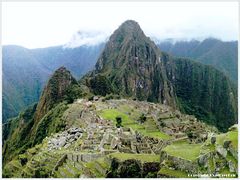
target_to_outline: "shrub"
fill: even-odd
[[[120,128],[122,125],[122,118],[118,116],[116,118],[116,123],[117,121],[116,126],[118,128]]]
[[[140,116],[138,121],[141,123],[144,123],[146,120],[147,119],[145,115],[144,114],[140,114],[142,115]]]
[[[166,127],[166,123],[162,121],[161,121],[160,125],[162,128]]]

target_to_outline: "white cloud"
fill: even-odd
[[[63,47],[66,48],[73,48],[78,47],[84,45],[89,46],[93,46],[103,42],[107,41],[109,34],[105,32],[89,31],[79,31],[73,35],[70,41],[66,43]]]
[[[137,21],[148,36],[153,36],[160,39],[173,38],[184,38],[188,39],[195,38],[202,38],[212,36],[225,40],[234,40],[238,39],[238,2],[186,2],[182,3],[172,2],[143,2],[139,3],[133,2],[82,2],[29,2],[3,2],[2,13],[2,36],[3,44],[12,44],[21,45],[30,48],[42,47],[65,44],[72,40],[72,35],[79,31],[82,32],[102,32],[107,36],[111,34],[121,23],[128,19],[132,19]],[[87,37],[86,42],[92,44],[94,40]],[[100,40],[104,36],[96,36]],[[80,38],[80,45],[84,40]]]

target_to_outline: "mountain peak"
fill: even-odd
[[[120,25],[119,30],[121,28],[125,28],[131,30],[141,29],[139,24],[137,24],[139,23],[133,20],[128,20],[124,22]]]
[[[140,38],[141,39],[146,36],[145,35],[140,26],[136,21],[132,20],[128,20],[124,22],[114,31],[114,32],[110,38],[110,42],[115,42],[113,43],[120,42],[120,43],[124,40],[128,39],[128,40],[132,39],[136,39]]]
[[[77,82],[73,76],[71,74],[69,70],[68,70],[63,66],[56,70],[50,78],[46,86],[45,87],[38,103],[35,115],[35,118],[37,121],[43,117],[54,105],[62,100],[63,100],[64,96],[65,95],[68,88],[73,84],[77,84]]]
[[[56,70],[55,73],[58,72],[67,72],[68,71],[65,66],[62,66]]]
[[[135,97],[140,100],[148,100],[158,102],[176,107],[176,103],[172,89],[173,89],[170,83],[168,83],[166,71],[164,65],[164,58],[162,53],[154,43],[144,33],[137,22],[132,20],[128,20],[121,24],[117,30],[112,35],[106,45],[96,64],[95,69],[92,74],[91,87],[95,87],[94,84],[109,84],[113,86],[109,88],[115,93],[127,96]],[[157,79],[162,83],[155,83]],[[102,77],[102,74],[108,78]],[[95,74],[98,78],[93,77]],[[154,89],[154,92],[151,90]]]
[[[71,75],[71,74],[69,70],[64,66],[62,66],[56,70],[55,71],[52,76],[52,78],[56,75],[60,73],[61,74],[66,74],[70,75],[69,78]]]

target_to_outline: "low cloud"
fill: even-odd
[[[92,46],[97,45],[101,43],[106,42],[108,40],[109,34],[108,34],[104,32],[100,32],[94,31],[90,32],[84,31],[78,31],[78,32],[74,34],[68,43],[67,43],[62,47],[67,48],[73,48],[85,45],[86,46]]]

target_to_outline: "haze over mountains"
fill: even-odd
[[[237,83],[238,51],[238,42],[236,41],[227,42],[223,42],[217,39],[211,38],[209,38],[202,41],[193,40],[191,41],[182,41],[173,43],[168,41],[162,42],[158,44],[159,48],[163,51],[165,51],[175,56],[191,58],[191,59],[204,64],[211,65],[216,68],[222,71],[231,78],[231,80],[235,83]]]
[[[3,49],[3,123],[10,117],[15,117],[20,111],[24,110],[27,106],[33,104],[31,103],[37,102],[46,83],[48,78],[55,70],[61,66],[65,66],[72,72],[74,76],[78,79],[87,72],[92,69],[96,62],[97,57],[99,56],[100,52],[104,46],[103,44],[99,44],[95,46],[81,46],[77,48],[64,48],[61,46],[38,49],[34,49],[32,50],[17,46],[4,46]]]
[[[3,46],[3,122],[5,122],[8,118],[16,116],[21,111],[25,109],[29,105],[35,102],[39,99],[42,90],[47,80],[54,70],[61,66],[65,66],[72,72],[74,77],[78,79],[94,67],[98,57],[103,49],[105,45],[104,39],[102,34],[87,34],[86,32],[82,32],[76,34],[72,41],[62,46],[51,47],[38,49],[29,49],[18,46]],[[238,45],[237,41],[225,42],[212,38],[201,41],[181,41],[173,43],[168,41],[158,42],[158,46],[161,50],[169,53],[175,56],[191,58],[192,60],[213,66],[225,73],[236,85],[237,81],[237,49]],[[98,43],[93,42],[93,37],[97,37]]]

